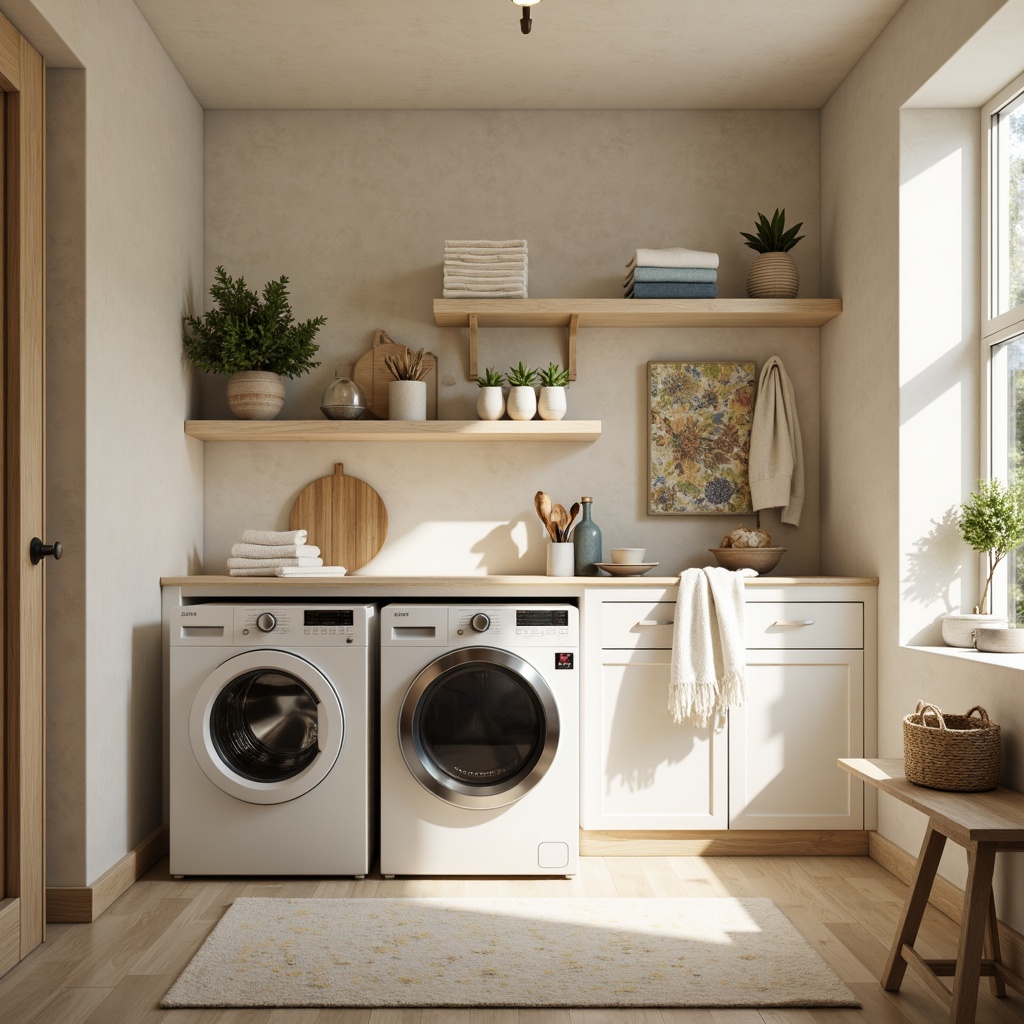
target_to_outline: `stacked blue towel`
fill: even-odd
[[[719,263],[719,254],[681,248],[665,249],[638,249],[628,264],[624,288],[625,298],[717,298],[717,270]]]

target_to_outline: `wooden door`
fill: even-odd
[[[3,657],[0,661],[0,969],[2,974],[43,941],[45,912],[44,844],[44,649],[43,564],[33,565],[28,554],[32,536],[45,538],[43,516],[44,468],[44,221],[44,66],[41,56],[0,15],[0,72],[2,137],[2,233],[2,286],[0,292],[3,357],[0,461],[3,471],[2,543],[0,549],[3,588],[0,627]]]

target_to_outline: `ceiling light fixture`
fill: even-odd
[[[532,20],[530,16],[530,8],[541,0],[512,0],[512,2],[523,8],[522,15],[520,22],[521,30],[523,34],[528,34],[532,26]]]

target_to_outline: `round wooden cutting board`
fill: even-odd
[[[388,520],[386,507],[377,492],[362,480],[344,475],[343,464],[336,464],[334,474],[313,481],[301,491],[291,509],[289,524],[291,530],[304,529],[308,532],[307,544],[319,546],[324,565],[344,566],[350,573],[357,570],[373,559],[381,549],[387,536]]]

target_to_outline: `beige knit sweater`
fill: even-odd
[[[764,365],[759,378],[758,391],[751,430],[749,458],[749,483],[754,511],[769,508],[783,507],[781,519],[784,524],[798,525],[804,499],[804,475],[802,442],[794,394],[791,382],[780,359],[774,355]]]

